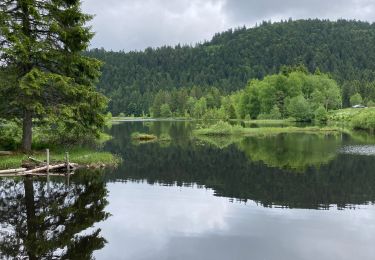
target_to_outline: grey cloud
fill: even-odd
[[[92,22],[93,30],[97,33],[92,42],[92,47],[102,47],[115,50],[141,50],[147,47],[156,47],[164,45],[191,44],[211,38],[213,34],[230,28],[244,25],[251,26],[263,20],[270,20],[275,21],[291,18],[295,19],[304,18],[328,18],[332,19],[345,18],[375,21],[375,0],[253,0],[105,0],[83,0],[83,11],[97,15]]]
[[[264,20],[275,20],[292,18],[296,19],[301,18],[322,18],[337,19],[341,18],[365,20],[374,20],[375,0],[292,0],[232,0],[228,0],[224,6],[230,18],[233,22],[252,23],[258,22]]]

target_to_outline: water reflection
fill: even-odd
[[[1,258],[34,259],[91,259],[94,250],[102,249],[106,241],[100,234],[100,228],[89,232],[80,233],[93,226],[94,223],[104,220],[109,216],[103,209],[107,204],[107,190],[100,174],[93,172],[87,173],[83,172],[72,178],[69,187],[62,179],[53,179],[48,190],[48,183],[42,179],[23,178],[17,179],[4,178],[0,179],[0,254]]]
[[[220,259],[224,260],[231,259],[276,259],[285,260],[302,259],[309,260],[320,259],[324,260],[339,259],[349,260],[354,259],[373,260],[375,255],[373,244],[375,237],[375,207],[367,206],[361,206],[361,210],[347,210],[343,211],[333,210],[328,211],[270,208],[259,207],[255,202],[241,203],[231,203],[225,198],[213,196],[213,191],[209,189],[198,189],[194,186],[190,187],[165,186],[131,182],[107,184],[110,192],[108,210],[114,214],[108,221],[99,224],[109,242],[103,250],[95,252],[96,259],[148,259],[157,260],[172,259],[195,260]]]
[[[245,201],[252,200],[266,207],[279,206],[293,208],[328,209],[334,205],[340,208],[352,207],[356,205],[370,203],[375,201],[375,175],[373,171],[375,167],[375,160],[371,157],[357,155],[339,154],[338,149],[342,146],[355,141],[346,135],[306,135],[302,134],[284,135],[267,138],[249,138],[237,140],[226,139],[219,146],[195,140],[191,134],[192,124],[185,122],[161,122],[150,125],[141,123],[119,125],[113,128],[114,140],[106,147],[124,157],[124,164],[116,170],[105,175],[109,181],[129,180],[138,181],[146,180],[150,184],[158,183],[183,186],[194,183],[214,190],[216,196],[222,196]],[[172,138],[170,145],[164,146],[159,143],[155,143],[137,146],[131,144],[129,137],[132,131],[147,132],[159,135],[166,131]]]

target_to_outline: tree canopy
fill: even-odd
[[[86,49],[93,35],[90,28],[84,25],[93,17],[81,12],[79,0],[54,0],[50,1],[28,0],[9,0],[0,2],[0,98],[1,102],[0,109],[1,117],[11,119],[21,119],[23,123],[23,139],[22,146],[24,150],[31,150],[33,119],[42,119],[48,117],[55,118],[68,123],[71,127],[84,127],[86,133],[96,132],[104,123],[102,113],[106,105],[106,97],[96,92],[95,85],[100,74],[101,61],[82,55],[82,51]]]

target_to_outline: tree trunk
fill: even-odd
[[[24,114],[23,123],[23,127],[22,146],[22,150],[26,152],[31,151],[32,139],[32,113],[29,111],[25,110]]]

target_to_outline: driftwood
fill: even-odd
[[[65,173],[51,173],[47,175],[46,173],[37,173],[27,174],[24,172],[19,172],[17,173],[12,173],[4,174],[0,174],[0,177],[8,177],[25,176],[34,176],[38,177],[55,176],[66,176],[67,174]],[[74,172],[72,172],[68,175],[74,175]]]
[[[30,174],[42,172],[49,170],[54,170],[66,168],[68,166],[64,163],[62,164],[52,165],[40,167],[26,171],[25,172],[26,174]],[[69,164],[70,168],[73,168],[77,166],[76,164]]]
[[[16,169],[12,169],[4,170],[0,170],[0,174],[6,174],[19,173],[24,172],[28,169],[24,168],[20,168]]]

